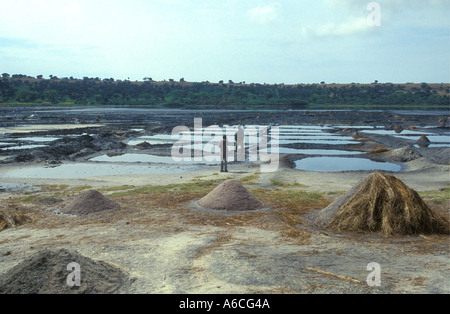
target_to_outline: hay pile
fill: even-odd
[[[264,207],[263,203],[251,194],[240,182],[233,180],[227,180],[212,191],[198,202],[198,205],[207,208],[219,210],[236,211],[244,211],[260,209]]]
[[[111,210],[116,210],[120,208],[119,204],[103,196],[100,192],[93,190],[88,191],[84,192],[78,196],[68,205],[62,209],[62,213],[66,214],[79,216],[83,216],[95,213]]]
[[[0,294],[107,294],[114,293],[129,280],[126,274],[119,269],[104,262],[96,262],[89,258],[85,257],[74,251],[70,251],[65,249],[57,250],[45,250],[38,252],[5,273],[0,279]],[[74,262],[80,265],[81,287],[70,287],[67,283],[67,276],[72,273],[73,269],[67,270],[67,266]]]
[[[30,218],[26,215],[18,213],[14,213],[9,211],[0,211],[0,232],[6,229],[11,228],[17,227],[31,221],[31,218]]]
[[[378,172],[365,177],[354,187],[320,212],[319,216],[320,224],[329,228],[341,231],[366,232],[377,232],[387,236],[398,235],[437,234],[449,234],[449,224],[447,215],[430,209],[417,193],[395,177]]]

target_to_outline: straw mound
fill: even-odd
[[[449,234],[449,224],[447,216],[443,213],[430,209],[416,192],[408,187],[401,181],[395,177],[379,173],[374,173],[361,180],[358,184],[320,212],[319,217],[322,225],[340,231],[373,232],[378,232],[386,236],[397,235],[430,234]]]
[[[1,211],[0,214],[0,231],[2,231],[9,228],[14,228],[31,221],[31,219],[27,216],[23,214],[14,213],[7,211]]]
[[[115,292],[128,281],[128,277],[121,270],[103,262],[96,262],[89,258],[83,256],[76,252],[63,249],[57,250],[44,250],[39,252],[28,258],[5,273],[0,279],[0,294],[106,294]],[[67,283],[67,277],[75,270],[71,268],[67,270],[69,263],[78,263],[80,266],[81,287],[70,287]]]
[[[207,208],[219,210],[226,210],[243,211],[260,209],[264,207],[263,203],[253,196],[240,182],[233,180],[227,180],[212,191],[198,202],[198,205]]]
[[[69,205],[62,209],[62,213],[73,215],[82,216],[109,210],[116,210],[120,208],[119,204],[103,196],[100,192],[93,190],[88,191],[84,192],[74,199]]]

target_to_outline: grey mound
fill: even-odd
[[[262,209],[265,205],[255,197],[239,182],[234,180],[227,180],[212,191],[198,202],[199,205],[205,208],[230,211],[243,211]]]
[[[81,255],[75,251],[71,251],[64,249],[56,250],[43,250],[33,255],[8,271],[0,277],[0,294],[110,294],[117,293],[120,288],[130,283],[128,276],[121,270],[104,262],[97,262]],[[80,266],[81,287],[70,287],[67,282],[67,277],[74,271],[73,268],[67,270],[69,263],[78,263]]]
[[[62,209],[62,213],[79,216],[83,216],[91,214],[105,211],[116,210],[120,208],[120,205],[116,202],[109,199],[104,196],[99,192],[94,190],[91,190],[84,192],[78,196],[68,205]]]
[[[389,157],[390,157],[396,161],[405,162],[415,160],[422,157],[422,155],[413,148],[409,146],[406,146],[401,148],[393,150],[388,153]]]

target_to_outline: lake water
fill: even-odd
[[[42,167],[32,167],[3,173],[2,176],[6,178],[36,178],[59,179],[77,179],[87,177],[109,176],[126,175],[149,175],[174,174],[183,173],[200,169],[199,167],[182,166],[178,167],[172,166],[160,166],[154,165],[150,166],[138,165],[121,165],[107,164],[85,163],[77,163],[75,164],[65,164],[54,168]]]
[[[350,171],[367,170],[374,171],[372,170],[388,171],[397,172],[401,170],[400,166],[392,163],[382,162],[376,162],[369,159],[363,158],[354,158],[332,157],[312,157],[295,161],[295,169],[300,170],[316,172],[331,172]]]
[[[23,145],[19,146],[15,146],[4,148],[2,149],[5,150],[20,150],[31,149],[36,148],[47,147],[47,145]]]
[[[95,162],[99,162],[132,163],[147,163],[168,164],[179,165],[212,164],[218,164],[218,161],[207,161],[203,157],[201,161],[197,161],[192,158],[189,160],[175,160],[169,156],[159,156],[144,154],[125,154],[117,156],[113,156],[111,157],[106,155],[98,156],[89,160]]]
[[[330,155],[334,156],[339,155],[356,155],[363,154],[363,152],[355,151],[338,150],[330,149],[298,149],[283,147],[279,147],[278,149],[280,154],[295,154],[316,155]],[[261,150],[261,152],[266,152],[271,153],[272,151],[270,148],[269,149]]]

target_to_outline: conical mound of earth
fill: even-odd
[[[356,185],[319,213],[319,222],[322,226],[340,231],[363,232],[376,232],[387,236],[398,235],[437,234],[449,234],[449,222],[446,214],[432,209],[424,202],[417,192],[407,186],[396,177],[377,172],[365,177]]]
[[[419,147],[423,147],[421,148],[427,147],[429,146],[431,142],[428,138],[428,137],[424,135],[415,143],[418,143]]]
[[[94,190],[90,190],[82,193],[78,196],[68,205],[62,209],[62,213],[73,215],[82,216],[105,211],[112,210],[116,210],[120,208],[120,205],[114,201],[109,199],[104,196],[99,192]]]
[[[244,211],[260,209],[264,207],[263,203],[250,193],[240,182],[233,180],[226,180],[207,195],[198,201],[198,205],[207,208],[219,210],[236,211]]]
[[[0,279],[0,294],[108,294],[115,293],[124,285],[130,283],[128,276],[121,270],[104,262],[98,262],[81,255],[75,251],[71,251],[64,249],[58,249],[56,250],[44,250],[40,251],[28,258],[5,273]],[[69,286],[68,281],[68,276],[71,282],[75,281],[70,275],[74,272],[71,263],[78,263],[80,272],[79,274],[80,286],[73,285],[73,287]]]

